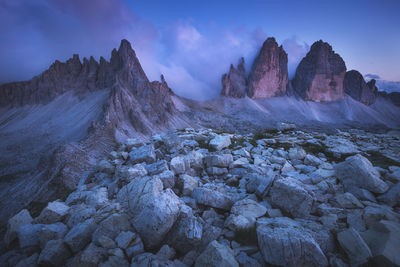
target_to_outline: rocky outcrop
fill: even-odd
[[[244,58],[242,57],[239,62],[239,63],[236,69],[231,63],[230,69],[228,74],[224,74],[222,77],[222,85],[223,87],[221,93],[222,96],[226,96],[236,98],[241,98],[245,97],[246,93],[246,88],[247,84],[246,77],[244,62]]]
[[[295,76],[293,80],[293,86],[295,91],[298,95],[306,100],[316,101],[317,102],[334,101],[342,99],[344,96],[344,91],[343,84],[346,71],[345,63],[339,55],[333,51],[331,46],[327,43],[320,40],[312,45],[310,50],[307,54],[301,61],[297,68]]]
[[[360,72],[353,70],[346,72],[344,80],[344,92],[350,96],[354,99],[366,105],[371,105],[376,101],[377,93],[377,88],[372,80],[367,84]]]
[[[310,145],[320,142],[324,134],[296,129],[275,133],[268,138],[255,139],[250,135],[229,134],[233,142],[221,152],[204,145],[224,134],[205,129],[197,131],[189,128],[155,136],[147,142],[131,139],[119,145],[102,160],[86,180],[63,201],[50,202],[38,215],[25,209],[9,220],[5,239],[8,251],[0,254],[0,262],[12,266],[125,266],[311,266],[382,265],[397,266],[400,262],[398,257],[400,218],[398,207],[399,167],[380,168],[382,160],[370,162],[360,156],[353,156],[338,164],[342,157],[333,157],[328,146],[310,150]],[[392,158],[391,164],[398,165],[400,143],[397,137],[354,130],[338,132],[332,135],[349,141],[365,154],[386,149]],[[224,168],[225,172],[219,175],[208,175],[209,167]],[[362,188],[363,196],[346,192],[351,187]],[[386,190],[378,190],[383,184],[390,189],[387,194],[380,194]],[[338,171],[332,175],[323,175],[336,167]],[[360,140],[376,140],[373,146]],[[195,182],[188,187],[185,183],[191,180]],[[233,163],[241,158],[241,165]],[[288,172],[286,165],[292,166]]]
[[[278,45],[274,38],[268,38],[264,43],[260,51],[253,64],[248,81],[248,96],[252,98],[268,98],[285,94],[288,83],[288,69],[287,64],[288,60],[287,55],[282,46],[278,46]]]
[[[0,146],[0,154],[5,156],[0,157],[0,165],[8,167],[0,169],[0,177],[7,177],[7,184],[1,184],[0,188],[12,192],[11,196],[1,195],[0,201],[4,203],[6,208],[0,210],[0,224],[4,224],[6,220],[32,201],[44,201],[55,200],[67,190],[75,189],[84,170],[88,170],[115,146],[116,142],[135,136],[143,138],[157,132],[161,132],[168,129],[186,126],[185,116],[177,111],[172,100],[174,94],[162,76],[160,81],[149,81],[133,49],[127,40],[122,40],[119,49],[114,49],[109,62],[102,57],[98,63],[92,58],[81,61],[77,55],[63,63],[57,61],[46,71],[29,81],[0,85],[0,106],[4,112],[0,117],[0,123],[7,122],[7,128],[1,128],[0,135],[3,142]],[[19,160],[24,157],[28,160]],[[28,179],[29,183],[22,180]]]

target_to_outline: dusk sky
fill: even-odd
[[[0,83],[29,79],[45,70],[57,59],[64,61],[77,52],[82,58],[92,55],[97,59],[102,56],[109,60],[111,49],[119,46],[120,39],[125,38],[131,42],[150,80],[159,80],[159,75],[163,73],[171,88],[178,94],[192,98],[203,99],[219,95],[221,75],[228,70],[230,62],[236,64],[241,56],[245,57],[247,70],[266,37],[274,36],[283,45],[289,56],[289,75],[293,76],[297,64],[306,53],[313,42],[321,39],[330,43],[335,51],[343,57],[348,70],[355,69],[365,75],[372,74],[380,76],[383,80],[400,81],[400,0],[312,1],[307,0],[297,1],[242,1],[230,0],[174,1],[72,0],[0,0]]]

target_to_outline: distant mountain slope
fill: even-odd
[[[386,99],[380,98],[371,106],[367,106],[347,96],[343,100],[326,103],[319,103],[286,96],[272,98],[255,100],[248,98],[237,99],[225,97],[200,103],[195,103],[190,100],[181,99],[181,104],[176,106],[189,117],[193,118],[196,122],[210,128],[221,128],[230,131],[235,131],[244,132],[256,129],[275,128],[277,122],[289,122],[297,124],[300,128],[321,129],[328,129],[352,127],[371,128],[400,128],[400,108],[394,105]]]
[[[57,61],[46,71],[29,81],[9,83],[0,86],[0,202],[2,206],[0,210],[0,225],[5,223],[10,216],[33,201],[47,201],[51,198],[55,198],[76,187],[84,172],[90,169],[109,152],[114,149],[117,143],[129,137],[145,138],[152,134],[191,125],[189,120],[176,109],[171,98],[174,94],[162,76],[161,81],[150,82],[144,72],[134,51],[128,41],[122,40],[118,50],[114,49],[109,63],[102,58],[98,64],[93,58],[81,62],[77,54],[64,63]]]

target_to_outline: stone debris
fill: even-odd
[[[49,202],[35,218],[25,209],[9,219],[4,239],[8,250],[0,259],[12,266],[195,266],[263,266],[268,265],[291,266],[345,266],[350,265],[399,266],[400,260],[395,248],[400,247],[399,168],[395,163],[400,157],[395,151],[386,156],[390,165],[381,165],[370,156],[371,147],[368,143],[354,140],[376,140],[376,145],[386,146],[388,136],[359,131],[339,132],[327,141],[317,132],[304,132],[290,128],[279,131],[255,140],[253,135],[217,134],[210,130],[183,130],[155,136],[148,142],[129,139],[102,161],[85,183],[69,194],[64,202],[59,200]],[[344,149],[322,144],[351,142],[353,155]],[[390,143],[394,150],[400,146],[393,138]]]

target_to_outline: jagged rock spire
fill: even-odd
[[[343,84],[346,71],[345,63],[339,55],[333,51],[331,46],[327,43],[321,40],[316,42],[312,45],[310,50],[302,60],[297,68],[295,76],[293,80],[293,86],[296,93],[301,97],[305,99],[319,102],[328,101],[334,101],[344,98],[344,93]]]
[[[254,62],[248,80],[248,96],[252,98],[267,98],[285,94],[288,82],[288,69],[287,64],[288,60],[287,55],[282,46],[278,46],[276,39],[271,37],[266,40]]]
[[[224,74],[222,77],[222,82],[223,88],[221,92],[222,97],[223,96],[227,96],[237,98],[241,98],[245,97],[246,93],[246,76],[244,64],[244,58],[242,57],[239,62],[237,68],[235,68],[231,63],[230,69],[228,74]]]

